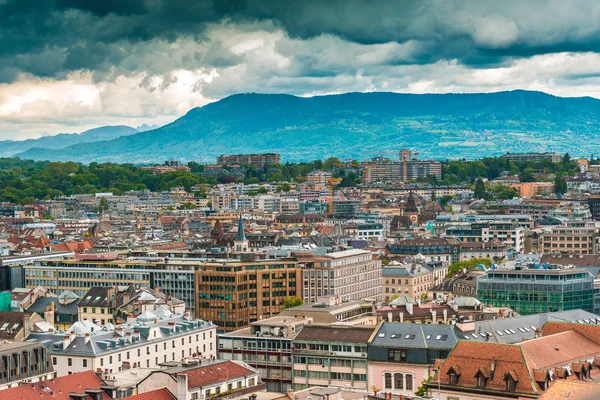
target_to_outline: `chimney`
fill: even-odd
[[[65,335],[63,338],[63,350],[67,349],[71,342],[70,336],[69,335]]]
[[[176,396],[178,400],[187,400],[188,384],[188,375],[186,374],[178,373],[177,376],[177,394]]]
[[[536,328],[535,333],[535,338],[539,338],[542,337],[542,332],[540,328]]]
[[[444,324],[448,324],[448,311],[449,310],[445,309],[443,311],[443,318]]]
[[[437,316],[437,312],[436,310],[432,310],[431,312],[432,316],[432,324],[436,324],[437,322],[436,318]]]
[[[72,329],[69,333],[69,338],[71,342],[75,340],[76,336],[74,329],[73,331]]]
[[[490,380],[493,380],[494,378],[495,371],[496,367],[496,363],[495,359],[492,359],[490,370]],[[488,335],[487,337],[489,337]]]
[[[412,315],[413,313],[413,303],[409,302],[407,302],[406,305],[406,309],[408,313],[408,314]]]
[[[388,312],[388,322],[393,322],[393,314],[390,310],[390,312]]]
[[[404,314],[405,313],[401,312],[399,314],[400,319],[400,323],[403,323],[404,321]]]
[[[90,333],[86,333],[84,337],[84,343],[87,344],[90,342],[91,337]]]
[[[47,306],[45,311],[44,314],[44,318],[50,325],[54,327],[55,325],[55,306],[54,302],[50,302]]]

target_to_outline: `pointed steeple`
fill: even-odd
[[[237,235],[235,241],[238,242],[245,242],[246,240],[244,229],[243,218],[242,220],[242,215],[240,212],[240,216],[239,218]]]

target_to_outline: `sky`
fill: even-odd
[[[519,89],[538,90],[561,96],[600,96],[600,0],[471,0],[393,0],[29,0],[0,0],[0,139],[19,140],[53,134],[77,132],[104,125],[163,125],[198,107],[238,92],[287,93],[304,96],[349,92],[388,91],[414,93],[483,92]]]

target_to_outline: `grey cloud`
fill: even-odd
[[[511,59],[564,51],[600,51],[600,2],[593,0],[566,1],[560,0],[506,0],[502,1],[414,0],[314,0],[292,1],[258,0],[10,0],[0,3],[0,15],[4,16],[0,30],[0,80],[7,82],[14,80],[22,72],[44,77],[61,75],[69,71],[84,69],[96,72],[100,80],[115,72],[114,68],[136,72],[153,67],[146,62],[125,61],[139,47],[149,51],[152,47],[186,38],[207,44],[206,30],[209,25],[225,21],[242,26],[255,21],[271,21],[293,39],[308,40],[328,35],[356,44],[417,43],[424,46],[407,54],[391,54],[380,62],[391,64],[429,64],[444,59],[456,59],[465,64],[484,67],[501,64]],[[216,44],[210,44],[204,51],[177,58],[187,65],[224,67],[242,63],[242,57],[229,53]],[[313,65],[308,55],[301,70],[307,71],[314,67],[313,75],[330,75],[332,71]],[[49,49],[56,54],[39,59]]]

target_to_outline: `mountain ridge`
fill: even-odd
[[[8,140],[0,141],[0,157],[10,157],[34,148],[54,150],[61,149],[68,147],[74,144],[85,143],[92,143],[96,141],[114,139],[120,137],[134,134],[140,132],[136,129],[125,125],[112,125],[89,129],[80,133],[61,133],[50,136],[44,136],[39,138],[22,140],[23,141]]]
[[[187,161],[214,162],[217,155],[234,153],[278,152],[284,161],[305,161],[333,156],[363,160],[368,152],[383,150],[399,150],[405,146],[420,152],[420,158],[444,159],[461,157],[476,158],[511,152],[536,151],[554,151],[586,154],[593,151],[593,141],[600,138],[594,127],[600,125],[600,100],[589,97],[564,98],[541,92],[517,90],[491,93],[417,94],[386,92],[350,93],[304,97],[282,94],[241,93],[193,109],[171,123],[156,129],[97,143],[93,146],[75,144],[59,151],[48,149],[31,149],[19,154],[21,158],[60,160],[150,163],[172,158]]]

